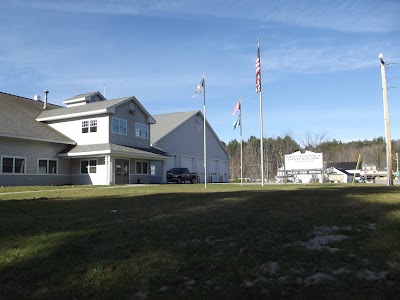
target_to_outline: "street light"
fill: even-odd
[[[385,130],[386,148],[387,171],[387,185],[393,185],[392,170],[392,157],[391,142],[390,125],[388,108],[387,89],[386,83],[385,64],[382,53],[379,54],[381,72],[382,82],[383,101],[384,115]]]

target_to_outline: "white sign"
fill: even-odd
[[[309,151],[305,151],[305,153],[304,154],[299,151],[298,151],[288,155],[285,155],[285,169],[286,171],[291,170],[319,170],[323,169],[323,157],[322,153],[316,153]]]
[[[285,173],[290,176],[291,175],[313,175],[322,174],[322,170],[289,170]]]

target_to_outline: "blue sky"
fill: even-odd
[[[152,115],[164,113],[203,109],[202,95],[192,99],[192,95],[204,72],[206,79],[207,119],[223,142],[239,138],[239,130],[234,131],[232,111],[238,98],[242,97],[243,139],[253,135],[259,137],[259,97],[255,90],[255,63],[258,37],[261,42],[261,58],[264,137],[276,137],[290,133],[299,142],[308,133],[326,132],[329,138],[345,141],[370,139],[384,135],[384,125],[380,68],[378,54],[382,52],[386,62],[396,62],[387,68],[389,105],[392,139],[400,139],[400,88],[393,88],[400,85],[400,1],[394,0],[247,1],[131,0],[1,0],[0,5],[0,91],[31,98],[36,94],[43,96],[43,89],[49,90],[49,102],[62,105],[63,100],[78,94],[94,91],[105,91],[108,99],[134,95]]]

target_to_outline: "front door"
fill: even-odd
[[[116,159],[115,162],[115,184],[129,184],[129,160],[120,159]]]

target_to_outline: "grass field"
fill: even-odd
[[[206,191],[203,185],[118,186],[110,188],[90,187],[47,187],[0,188],[0,299],[45,298],[83,299],[226,298],[400,298],[400,188],[374,185],[274,186],[208,185]]]

